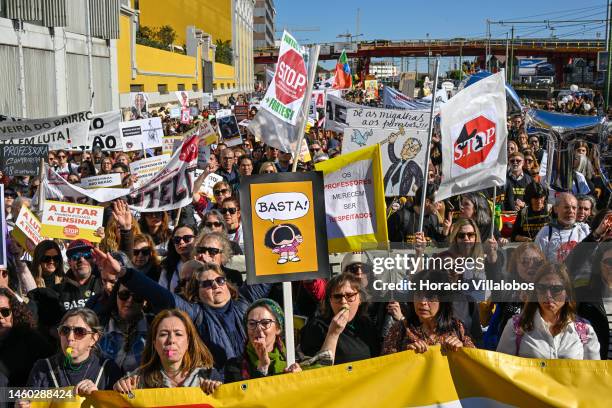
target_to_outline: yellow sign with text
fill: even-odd
[[[100,236],[96,234],[96,230],[103,226],[104,207],[54,201],[46,201],[43,208],[42,229],[43,235],[52,238],[56,238],[69,240],[86,239],[92,242],[101,242]]]

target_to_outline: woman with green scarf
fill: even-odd
[[[281,337],[284,320],[284,313],[279,304],[270,299],[263,298],[251,303],[245,314],[245,322],[248,340],[243,356],[229,360],[225,368],[225,383],[233,382],[275,375],[303,371],[298,363],[287,366],[285,347]]]

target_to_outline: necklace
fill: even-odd
[[[71,371],[78,372],[82,370],[84,364],[81,364],[76,370],[72,363],[67,362],[63,364],[60,363],[61,372],[63,373],[66,380],[66,384],[70,385],[74,385],[78,384],[82,380],[86,379],[92,364],[93,360],[93,356],[90,356],[85,372],[83,376],[79,381],[75,381],[75,384],[72,384],[72,382],[66,371],[66,365]]]

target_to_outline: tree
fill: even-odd
[[[176,33],[172,27],[168,25],[160,26],[157,31],[156,36],[157,40],[162,44],[169,47],[174,43],[176,37]]]
[[[452,70],[447,72],[447,76],[449,79],[456,80],[460,80],[460,70]],[[465,77],[465,75],[462,76]]]
[[[217,40],[215,43],[216,46],[215,61],[221,63],[229,65],[233,65],[233,52],[230,40],[222,41],[224,40]]]

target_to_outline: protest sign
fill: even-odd
[[[162,154],[167,154],[172,155],[180,145],[182,142],[184,138],[184,136],[180,135],[182,136],[164,136],[162,140]]]
[[[377,144],[381,146],[382,158],[382,166],[384,177],[384,190],[386,196],[412,196],[422,184],[424,179],[423,172],[426,156],[427,132],[401,127],[397,129],[345,128],[342,146],[343,154],[354,152],[366,146]]]
[[[201,103],[203,107],[209,106],[210,103],[213,102],[213,94],[211,93],[203,93],[202,96]]]
[[[190,111],[188,108],[183,108],[182,110],[181,108],[181,113],[180,120],[182,124],[188,124],[191,122],[191,118]]]
[[[170,117],[173,118],[180,118],[181,116],[181,108],[177,107],[175,108],[171,108],[170,111]]]
[[[77,146],[85,145],[87,141],[90,121],[93,117],[92,112],[88,111],[83,111],[67,115],[38,119],[26,119],[4,116],[0,115],[0,144],[44,144],[48,145],[49,150],[72,149]]]
[[[42,233],[42,225],[36,216],[23,204],[15,221],[15,227],[11,232],[12,237],[32,256],[36,246],[45,239]]]
[[[95,148],[101,149],[103,151],[122,151],[122,146],[120,137],[119,124],[121,121],[121,112],[118,110],[96,114],[90,122],[88,141],[87,146],[79,146],[79,149],[88,150]]]
[[[399,129],[401,125],[405,129],[427,130],[429,122],[429,110],[408,110],[386,109],[358,107],[360,108],[347,108],[346,121],[348,127],[356,127],[386,129]]]
[[[40,173],[41,160],[46,160],[48,156],[48,145],[0,145],[0,168],[5,175],[10,176],[38,176]]]
[[[332,95],[328,92],[326,100],[325,117],[325,129],[340,133],[348,126],[347,121],[347,108],[363,108],[363,106],[345,100],[338,96]]]
[[[247,280],[248,284],[282,282],[329,277],[329,257],[327,253],[327,240],[325,232],[325,210],[323,186],[323,175],[319,172],[307,173],[281,173],[256,175],[243,179],[240,186],[240,195],[247,270]]]
[[[51,238],[68,239],[66,240],[86,239],[92,242],[100,242],[101,238],[95,233],[98,228],[103,227],[103,216],[104,208],[99,206],[94,206],[55,201],[45,201],[43,209],[42,225],[42,231],[43,235]]]
[[[289,33],[285,31],[281,40],[279,55],[273,80],[271,82],[263,99],[260,103],[261,108],[271,113],[277,118],[294,126],[296,125],[301,107],[307,90],[307,70],[303,55],[305,50],[298,43]]]
[[[388,241],[384,193],[382,179],[382,162],[380,146],[376,144],[359,150],[355,152],[341,155],[335,158],[315,164],[315,169],[323,172],[324,176],[325,201],[328,247],[329,253],[338,252],[362,251]]]
[[[429,109],[431,105],[431,98],[428,100],[412,98],[386,85],[383,89],[383,107],[390,109],[394,108],[399,109],[404,109],[415,110],[419,109],[424,110]],[[438,92],[436,96],[436,101],[442,100],[442,92]]]
[[[374,79],[375,80],[365,80],[364,82],[365,94],[365,99],[368,100],[374,100],[378,99],[378,81]]]
[[[138,179],[135,185],[136,189],[142,186],[150,179],[160,172],[167,164],[170,160],[171,155],[161,155],[159,156],[155,156],[129,163],[130,171],[131,175],[137,175]]]
[[[148,108],[148,95],[143,92],[134,92],[130,94],[131,116],[130,120],[135,120],[147,118],[149,117]]]
[[[175,91],[175,93],[176,97],[182,108],[184,108],[188,107],[189,103],[189,96],[187,92],[185,91]]]
[[[122,179],[121,174],[117,173],[110,173],[101,175],[88,177],[81,180],[81,187],[87,189],[101,188],[116,187],[121,187],[122,183]]]
[[[313,102],[315,108],[325,108],[326,96],[327,92],[324,90],[313,90],[312,95],[312,104]]]
[[[209,110],[216,111],[220,110],[220,103],[217,101],[211,101],[213,102],[209,102],[208,107],[209,105]]]
[[[223,177],[219,175],[214,173],[209,173],[205,178],[199,190],[199,192],[203,193],[210,198],[214,197],[213,196],[213,188],[216,183],[223,181]],[[205,170],[196,170],[195,175],[196,179],[202,175]]]
[[[234,108],[234,114],[236,118],[237,121],[241,121],[247,119],[248,117],[249,109],[249,105],[235,105]]]
[[[242,138],[238,124],[235,116],[231,112],[231,110],[221,110],[217,112],[216,118],[219,130],[221,136],[224,143],[229,147],[238,145],[242,143]]]
[[[0,219],[0,226],[1,230],[0,237],[0,267],[5,268],[7,267],[6,239],[6,235],[5,231],[7,231],[6,214],[5,210],[4,185],[0,183],[0,192],[2,199],[0,205],[0,212],[1,210]]]
[[[119,126],[122,140],[122,144],[124,151],[130,151],[160,147],[162,146],[163,130],[161,120],[158,116],[151,118],[143,119],[126,122],[120,122]]]

